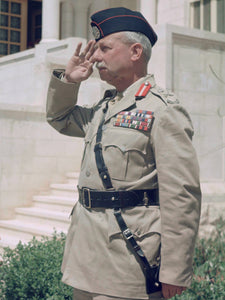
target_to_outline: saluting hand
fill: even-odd
[[[74,54],[69,61],[66,68],[65,74],[65,78],[68,82],[77,83],[78,83],[85,80],[92,74],[93,70],[93,63],[91,60],[92,56],[94,52],[95,51],[94,46],[96,42],[92,40],[87,43],[87,44],[84,50],[80,53],[81,48],[83,43],[79,43]]]

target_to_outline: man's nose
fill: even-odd
[[[93,63],[97,62],[101,62],[102,60],[102,56],[99,49],[96,49],[94,53],[93,52],[92,61]]]

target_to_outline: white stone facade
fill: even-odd
[[[158,84],[175,92],[191,115],[195,129],[194,143],[199,157],[203,190],[206,201],[210,200],[210,195],[216,195],[221,200],[225,194],[225,166],[224,162],[225,128],[225,84],[221,81],[225,81],[225,35],[190,29],[189,24],[189,0],[97,0],[93,1],[85,0],[43,0],[43,33],[41,43],[32,49],[16,54],[0,58],[0,180],[1,184],[0,199],[0,218],[5,219],[13,216],[13,209],[18,206],[23,206],[31,203],[31,196],[41,191],[46,190],[50,182],[60,180],[67,171],[79,171],[83,144],[81,139],[74,139],[60,135],[56,132],[46,123],[44,114],[47,88],[52,68],[64,68],[79,41],[83,38],[83,42],[91,37],[89,16],[95,11],[114,6],[125,6],[132,9],[140,9],[158,33],[159,39],[153,50],[152,58],[149,67],[149,72],[155,73]],[[98,75],[95,71],[90,80],[81,85],[80,96],[80,104],[89,104],[98,100],[101,96],[106,85],[99,81]],[[61,34],[62,40],[59,40]]]
[[[216,192],[221,195],[225,192],[224,179],[224,153],[224,127],[225,85],[222,79],[225,78],[225,38],[223,34],[217,34],[204,31],[189,29],[172,25],[161,26],[157,24],[156,29],[160,36],[159,42],[156,45],[149,68],[155,75],[158,82],[163,86],[174,92],[190,113],[195,129],[194,143],[198,154],[201,170],[201,180],[203,184],[203,192],[207,189],[207,194]],[[216,182],[214,190],[213,185],[206,187],[208,182]]]

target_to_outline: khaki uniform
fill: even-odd
[[[122,210],[123,217],[150,262],[154,263],[158,257],[161,242],[161,258],[160,281],[170,284],[181,286],[189,286],[192,278],[192,262],[194,246],[199,224],[200,206],[201,195],[199,181],[199,169],[195,151],[191,142],[193,130],[189,115],[173,96],[158,88],[151,74],[136,82],[125,91],[122,99],[114,104],[110,104],[107,112],[103,129],[102,140],[104,160],[112,180],[113,187],[118,190],[147,189],[159,188],[160,208],[156,206],[127,208]],[[86,209],[78,202],[74,207],[71,224],[68,234],[62,267],[63,277],[63,282],[79,289],[95,293],[129,298],[148,299],[145,290],[145,280],[139,265],[127,247],[113,213],[113,209]],[[110,92],[106,93],[105,98],[92,107],[81,107],[77,105],[78,84],[64,83],[53,75],[49,87],[47,107],[47,119],[51,126],[63,134],[84,138],[85,146],[82,162],[79,181],[79,188],[86,187],[99,190],[104,190],[96,165],[94,150],[96,139],[96,134],[106,103],[110,96]],[[154,118],[148,131],[126,127],[114,126],[120,111],[138,112],[142,110],[154,112]],[[151,83],[151,88],[146,97],[140,100],[135,101],[135,95],[141,84],[147,81]]]

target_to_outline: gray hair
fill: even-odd
[[[146,61],[146,63],[148,63],[150,59],[151,55],[152,47],[150,42],[148,38],[143,34],[139,32],[128,31],[124,31],[124,38],[125,38],[124,42],[127,43],[131,44],[134,43],[139,43],[142,45],[143,49],[143,54]]]

